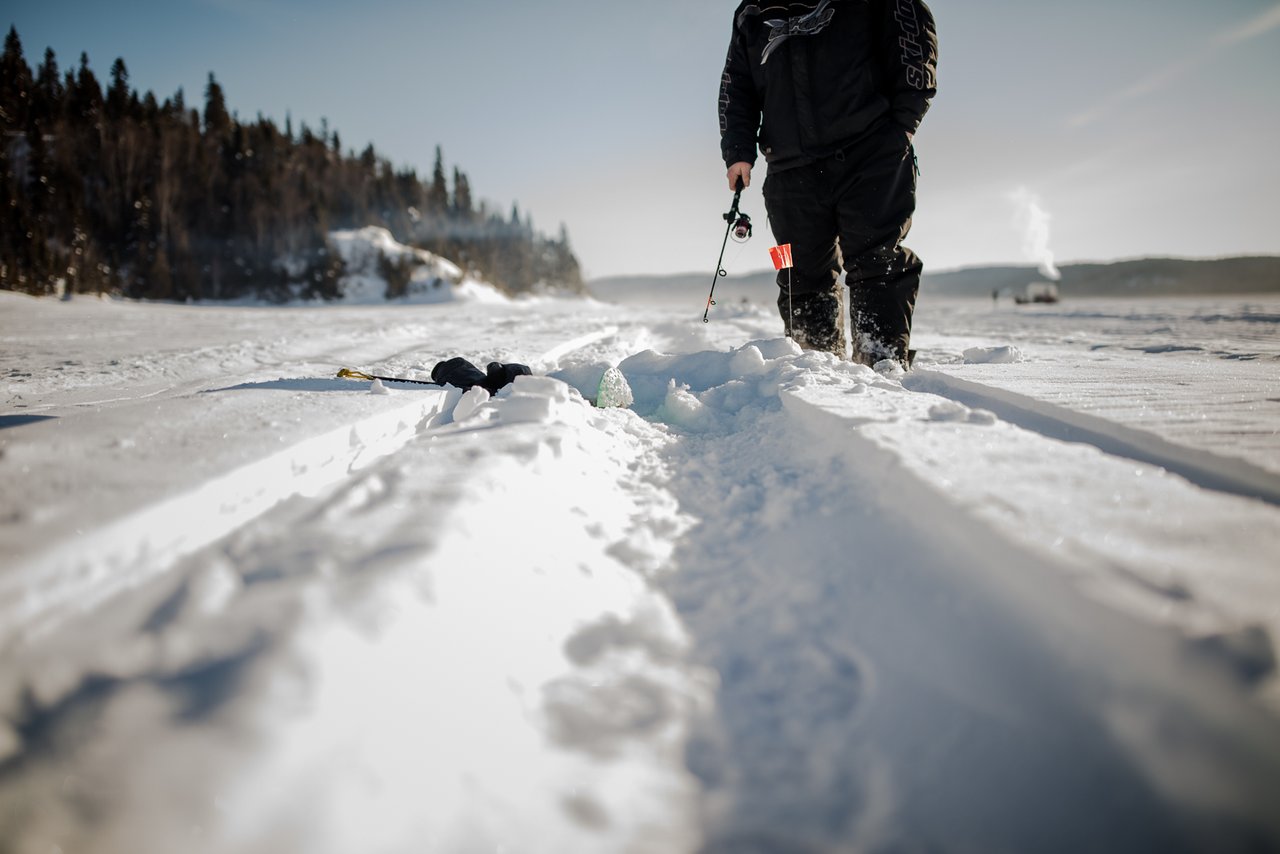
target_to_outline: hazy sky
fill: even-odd
[[[213,70],[240,118],[268,117],[318,127],[322,118],[357,152],[370,142],[397,165],[429,175],[436,145],[470,176],[474,193],[505,212],[514,201],[548,234],[565,224],[588,277],[638,272],[713,271],[730,199],[718,150],[717,95],[733,8],[733,0],[541,0],[363,0],[93,0],[11,0],[3,6],[33,67],[52,46],[63,71],[75,67],[82,50],[104,83],[115,57],[124,57],[133,87],[166,98],[182,87],[189,105],[202,105],[207,74]],[[1280,251],[1280,0],[931,0],[940,35],[939,94],[916,140],[922,176],[911,245],[932,269],[1029,259],[1028,223],[1039,226],[1038,252],[1064,262],[1165,254],[1196,257]],[[760,224],[755,239],[726,256],[730,273],[765,268],[770,237],[757,184],[743,195],[743,206]]]

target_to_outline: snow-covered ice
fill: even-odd
[[[624,308],[584,299],[460,299],[422,304],[265,308],[42,301],[0,292],[0,851],[311,852],[1236,851],[1280,848],[1280,699],[1274,665],[1280,630],[1280,343],[1277,299],[1107,301],[1019,307],[921,297],[913,371],[874,370],[794,347],[769,308],[727,307],[703,325],[700,304]],[[424,380],[439,359],[528,363],[535,373],[497,392],[338,379],[338,367]]]

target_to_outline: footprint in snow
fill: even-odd
[[[928,413],[928,420],[938,422],[968,423],[983,426],[994,425],[998,419],[993,412],[981,409],[973,409],[954,401],[945,401],[932,406]]]

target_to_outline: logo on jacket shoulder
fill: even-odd
[[[774,51],[784,42],[792,36],[811,36],[822,32],[829,24],[834,15],[834,10],[831,6],[833,0],[821,0],[817,4],[799,14],[793,14],[785,18],[768,18],[763,21],[764,25],[770,28],[767,42],[762,54],[761,65],[765,64]],[[750,5],[743,9],[742,16],[767,14],[776,10],[780,12],[798,11],[806,8],[807,4],[792,3],[788,6],[780,4],[761,6]]]

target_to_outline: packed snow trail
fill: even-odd
[[[1272,850],[1280,847],[1280,717],[1273,702],[1278,507],[1237,490],[1209,489],[1099,443],[1068,442],[967,399],[918,386],[929,374],[879,374],[778,340],[772,311],[728,307],[707,327],[695,315],[553,299],[501,306],[268,311],[42,303],[1,296],[25,329],[0,325],[13,367],[0,432],[6,591],[0,686],[0,851],[410,851]],[[196,537],[156,550],[136,525],[112,537],[102,531],[282,454],[289,473],[258,469],[269,496],[222,530],[171,517]],[[989,331],[952,338],[923,324],[928,368],[979,386],[973,372],[1029,365],[1043,351],[1065,367],[1077,332],[1029,341],[965,306],[953,316]],[[408,377],[454,355],[533,363],[537,373],[497,395],[383,387],[326,379],[341,362]],[[126,558],[69,572],[57,607],[16,611],[13,603],[48,595],[41,557],[70,549],[49,519],[82,519],[85,537]],[[102,317],[136,334],[173,335],[154,365],[139,348],[121,377]],[[597,410],[588,403],[608,365],[618,365],[635,396],[632,410]],[[1115,409],[1134,447],[1184,441],[1187,428],[1168,421],[1137,425]],[[1265,417],[1231,410],[1249,432],[1247,463],[1266,457]],[[1194,351],[1170,350],[1141,357],[1191,366]],[[386,415],[385,443],[358,425]],[[75,371],[59,371],[61,342],[75,349]],[[1025,406],[1043,418],[1058,412],[1037,394]],[[1245,378],[1259,361],[1218,357]],[[994,380],[981,400],[1002,399]],[[232,353],[211,365],[200,353]]]
[[[29,754],[2,775],[5,803],[46,804],[34,820],[9,813],[27,839],[104,851],[278,850],[279,845],[305,851],[630,850],[639,839],[652,851],[690,850],[696,843],[695,788],[679,757],[691,708],[708,702],[701,677],[682,663],[683,636],[668,604],[645,584],[640,569],[663,561],[670,502],[627,470],[636,452],[634,433],[654,440],[656,431],[619,412],[597,414],[553,380],[522,378],[498,402],[452,392],[449,411],[455,417],[318,496],[288,501],[225,540],[178,563],[167,575],[114,602],[22,664],[44,713],[22,727]],[[96,735],[85,745],[74,724],[87,715],[96,720]],[[106,818],[85,827],[75,817],[77,803]],[[124,785],[104,786],[123,763],[131,769]],[[177,763],[193,763],[201,773],[174,778]],[[56,682],[60,666],[87,678]]]
[[[671,387],[653,413],[689,433],[669,448],[670,487],[697,522],[680,542],[666,586],[694,636],[696,658],[721,675],[715,718],[689,748],[690,765],[707,786],[709,851],[932,850],[1238,850],[1278,832],[1267,813],[1280,791],[1280,747],[1273,721],[1228,699],[1241,688],[1194,653],[1081,597],[1064,583],[1064,568],[986,531],[963,504],[902,468],[902,460],[865,431],[902,414],[904,390],[867,370],[802,356],[806,371],[792,371],[762,356],[785,354],[784,342],[758,342],[731,355],[642,356],[622,362],[623,372],[638,372],[641,408],[646,378],[672,374],[693,389]],[[777,388],[778,399],[742,388],[752,381]],[[861,417],[847,417],[840,404],[852,400]],[[922,419],[924,429],[950,426]]]

